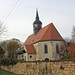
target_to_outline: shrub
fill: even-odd
[[[0,65],[14,65],[19,62],[18,61],[18,60],[10,58],[9,59],[7,58],[2,58],[4,59],[0,59]]]

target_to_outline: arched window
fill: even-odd
[[[49,61],[49,58],[45,58],[45,61]]]
[[[59,53],[59,46],[60,45],[56,44],[56,53]]]
[[[47,45],[44,45],[44,53],[48,53],[48,49]]]

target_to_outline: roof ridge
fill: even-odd
[[[58,33],[59,37],[63,39],[56,27],[55,27],[52,23],[53,27],[57,33]],[[52,32],[51,30],[51,34],[52,36]],[[51,29],[52,31],[52,28]]]

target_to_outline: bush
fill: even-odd
[[[69,52],[65,52],[64,54],[64,58],[62,59],[70,59],[70,57]]]
[[[19,62],[18,61],[18,60],[10,58],[11,59],[5,58],[1,59],[0,60],[0,65],[14,65]]]

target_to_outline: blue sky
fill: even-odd
[[[33,32],[33,23],[35,19],[36,12],[36,8],[38,8],[38,11],[40,19],[42,22],[43,23],[42,26],[43,27],[52,22],[55,26],[61,35],[62,37],[66,38],[68,38],[66,37],[71,38],[72,27],[75,26],[75,0],[0,0],[0,20],[7,26],[8,30],[8,31],[4,38],[2,39],[16,38],[24,42],[28,36],[32,34]],[[18,2],[13,10],[12,9],[14,5],[17,1],[18,1]],[[5,21],[4,22],[5,17],[7,17]],[[12,11],[10,14],[11,9]],[[8,15],[9,13],[9,17]]]

